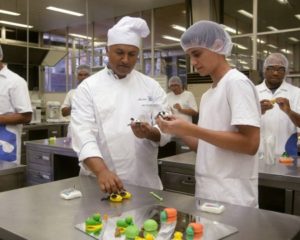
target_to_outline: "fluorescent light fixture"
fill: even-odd
[[[7,25],[15,26],[25,28],[33,28],[33,26],[24,24],[17,23],[13,22],[0,20],[0,23]]]
[[[80,38],[91,40],[93,38],[89,37],[88,37],[84,35],[72,33],[70,33],[69,36]]]
[[[47,6],[49,7],[46,7],[46,9],[62,13],[76,16],[80,17],[84,15],[84,14],[68,10],[64,9],[51,6]]]
[[[253,14],[250,13],[242,9],[238,10],[239,13],[249,18],[253,18]]]
[[[300,20],[300,14],[295,14],[297,15],[293,15],[299,20]]]
[[[176,42],[180,42],[180,39],[178,38],[166,35],[162,35],[162,38],[169,40],[176,41]]]
[[[246,65],[249,63],[243,60],[239,60],[240,63]]]
[[[247,66],[243,66],[243,69],[249,70],[250,68]]]
[[[173,24],[170,26],[174,29],[184,32],[186,31],[186,28],[182,26]]]
[[[261,39],[257,38],[257,42],[261,44],[265,44],[265,41]]]
[[[108,42],[101,42],[95,41],[94,44],[95,47],[105,46],[107,43]]]
[[[281,4],[288,4],[289,3],[288,0],[277,0],[277,2],[279,2]]]
[[[281,53],[282,52],[286,54],[291,54],[293,52],[287,49],[281,49]]]
[[[277,49],[277,46],[276,46],[272,44],[268,44],[266,45],[272,48]]]
[[[294,37],[289,37],[288,39],[294,42],[299,42],[299,39],[298,39]]]
[[[244,50],[247,50],[248,48],[242,45],[237,43],[232,43],[237,46],[237,48]]]
[[[222,26],[224,26],[224,30],[231,33],[236,34],[241,34],[241,32],[236,30],[236,29],[233,28],[225,25]]]
[[[278,31],[278,29],[272,26],[267,26],[268,29],[272,31]]]
[[[3,14],[11,15],[15,16],[19,16],[20,14],[20,13],[9,11],[1,9],[0,8],[0,13]]]

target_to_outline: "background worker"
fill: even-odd
[[[107,52],[109,62],[106,68],[96,73],[78,87],[74,96],[71,120],[73,149],[77,152],[81,167],[81,174],[91,174],[96,176],[100,189],[105,192],[118,192],[124,188],[124,182],[137,185],[162,189],[162,184],[158,175],[157,153],[159,145],[163,145],[169,141],[168,136],[161,134],[159,128],[151,124],[159,111],[166,111],[167,107],[166,94],[157,81],[133,69],[138,59],[140,41],[150,33],[146,22],[142,18],[124,17],[108,31]]]
[[[289,155],[297,156],[297,129],[300,125],[300,101],[300,89],[292,85],[286,81],[286,76],[288,72],[288,60],[282,53],[272,53],[265,59],[263,67],[264,73],[264,81],[260,84],[256,86],[260,101],[262,117],[261,120],[261,146],[260,151],[263,151],[263,142],[271,135],[275,137],[275,154],[280,155],[287,151]]]
[[[32,117],[32,110],[31,103],[29,95],[28,87],[26,81],[18,75],[8,69],[6,65],[2,62],[3,56],[2,49],[0,45],[0,161],[8,161],[13,162],[20,163],[21,139],[22,128],[22,124],[29,123]]]
[[[70,115],[71,114],[72,102],[73,97],[75,90],[76,89],[71,89],[67,94],[63,104],[62,103],[61,112],[63,117],[66,117]],[[78,66],[76,71],[77,73],[77,86],[85,79],[91,75],[91,69],[89,65],[84,65],[84,64]]]
[[[192,64],[201,76],[209,75],[213,81],[212,86],[201,97],[198,126],[191,123],[175,117],[164,119],[160,117],[156,121],[163,132],[174,134],[184,139],[185,143],[193,150],[197,152],[195,171],[196,185],[195,197],[200,198],[240,205],[254,207],[258,207],[258,157],[256,153],[259,146],[260,127],[260,109],[258,96],[254,85],[247,77],[236,69],[232,69],[226,59],[232,48],[231,38],[221,25],[210,21],[199,21],[187,29],[181,37],[181,45],[190,58]]]
[[[168,84],[170,90],[171,90],[167,95],[168,104],[171,110],[174,115],[186,120],[192,122],[192,118],[193,116],[197,116],[198,112],[196,101],[194,95],[190,92],[184,89],[183,86],[181,79],[177,76],[173,76],[169,79]]]

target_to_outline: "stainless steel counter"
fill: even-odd
[[[18,165],[18,164],[5,161],[0,161],[0,192],[3,191],[10,190],[18,188],[23,187],[25,182],[25,178],[26,166],[22,165]]]
[[[0,193],[0,210],[1,214],[0,223],[0,236],[12,239],[48,240],[59,239],[86,240],[93,239],[74,228],[75,225],[82,222],[93,213],[100,212],[101,214],[116,215],[128,210],[152,204],[159,204],[170,207],[174,207],[183,212],[192,213],[211,220],[216,221],[236,227],[239,232],[226,238],[233,240],[240,239],[263,240],[270,239],[274,240],[291,239],[300,231],[300,218],[295,216],[251,208],[244,207],[225,204],[226,209],[222,214],[218,215],[200,212],[196,208],[194,202],[194,197],[163,191],[154,191],[165,199],[163,202],[159,202],[148,193],[153,189],[144,188],[130,185],[126,185],[126,189],[133,194],[133,198],[121,204],[117,203],[111,203],[99,200],[105,195],[100,192],[95,179],[90,177],[77,177],[68,179],[16,190]],[[70,200],[64,200],[59,197],[60,190],[74,186],[83,192],[83,197],[78,199]]]

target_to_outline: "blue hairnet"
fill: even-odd
[[[229,56],[231,52],[232,47],[232,43],[231,38],[221,25],[211,21],[202,20],[197,22],[188,28],[185,33],[181,36],[181,45],[184,51],[186,51],[191,48],[204,48],[222,55]]]
[[[288,61],[286,57],[283,54],[279,53],[272,53],[265,59],[264,63],[264,67],[263,65],[264,70],[269,66],[280,66],[285,67],[286,71],[288,68]]]

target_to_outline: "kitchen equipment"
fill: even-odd
[[[60,102],[56,101],[48,101],[46,105],[47,105],[47,122],[59,122],[61,121],[60,106]]]
[[[33,100],[31,100],[32,110],[33,111],[32,114],[32,119],[30,123],[41,123],[41,115],[42,101],[37,99]]]

